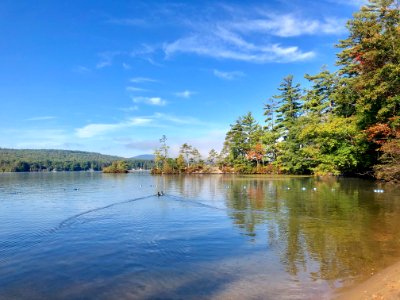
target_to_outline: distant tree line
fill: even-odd
[[[95,171],[99,171],[106,167],[111,165],[115,161],[124,160],[128,169],[151,169],[154,165],[154,161],[150,160],[126,159],[116,156],[104,155],[97,153],[79,151],[59,150],[49,150],[45,149],[35,150],[13,149],[6,149],[0,148],[0,172],[29,172],[52,171],[87,171],[91,170]]]
[[[395,0],[370,0],[368,5],[363,6],[348,23],[349,35],[347,39],[340,41],[337,47],[341,49],[337,62],[339,69],[334,73],[323,67],[319,74],[305,76],[309,83],[308,88],[302,88],[294,79],[292,75],[285,77],[278,88],[278,93],[272,97],[264,107],[265,123],[259,125],[250,112],[238,118],[231,126],[226,136],[223,149],[213,161],[221,170],[242,173],[271,173],[332,175],[351,174],[369,175],[389,181],[400,181],[400,3]],[[167,158],[168,148],[164,139],[156,152],[155,173],[175,173],[189,170],[207,165],[193,148],[186,144],[182,146],[180,156],[175,159]]]

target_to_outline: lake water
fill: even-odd
[[[388,185],[357,179],[212,175],[172,176],[151,176],[147,173],[111,175],[113,174],[71,172],[67,173],[40,173],[0,174],[0,299],[278,299],[327,299],[343,287],[356,283],[400,259],[400,187]],[[162,197],[153,196],[161,189],[166,194]],[[383,193],[375,192],[382,188]]]

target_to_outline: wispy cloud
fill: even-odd
[[[29,121],[43,121],[56,119],[56,117],[54,116],[40,116],[36,117],[32,117],[25,120]]]
[[[316,55],[313,51],[302,52],[297,46],[285,47],[279,44],[259,45],[248,42],[236,34],[223,30],[217,34],[213,34],[206,36],[199,34],[176,40],[177,41],[164,45],[164,50],[167,57],[170,57],[178,53],[189,53],[221,59],[231,59],[235,60],[259,63],[274,62],[290,62],[308,60]]]
[[[167,103],[167,101],[159,97],[135,97],[131,100],[135,103],[142,103],[150,105],[159,106],[165,106]]]
[[[272,13],[263,9],[252,8],[248,13],[241,7],[230,7],[226,17],[216,19],[205,19],[195,22],[187,21],[191,33],[174,40],[163,44],[163,50],[167,59],[179,53],[193,54],[220,59],[227,59],[257,63],[305,61],[312,58],[317,54],[312,50],[302,50],[291,38],[289,46],[284,39],[308,35],[337,35],[345,32],[345,20],[336,18],[305,18],[299,14],[277,13]]]
[[[245,76],[245,75],[243,72],[239,71],[235,71],[227,72],[218,70],[214,69],[216,70],[213,70],[213,74],[217,77],[226,80],[232,80]]]
[[[132,106],[123,108],[120,108],[121,111],[127,112],[131,112],[139,110],[139,107],[136,105]]]
[[[148,118],[136,117],[138,118],[132,118],[126,121],[117,123],[99,123],[89,124],[81,128],[77,128],[75,131],[76,135],[80,138],[89,138],[109,133],[118,130],[131,127],[139,126],[143,126],[149,124],[152,120]]]
[[[140,83],[153,82],[157,82],[159,81],[154,79],[143,77],[135,77],[130,79],[130,81],[133,83]]]
[[[123,54],[121,51],[109,51],[107,52],[103,52],[98,54],[98,55],[100,59],[96,66],[97,69],[100,69],[111,66],[115,57],[120,55]]]
[[[345,19],[327,18],[323,20],[309,19],[305,19],[292,14],[279,15],[267,13],[263,18],[252,19],[248,19],[236,22],[232,22],[225,24],[226,28],[235,32],[250,33],[266,33],[280,37],[292,37],[306,35],[319,35],[340,34],[345,32]]]
[[[180,125],[184,124],[191,125],[208,125],[209,123],[202,122],[199,120],[195,118],[187,116],[177,116],[161,113],[155,113],[153,116],[154,119],[162,120],[165,121]]]
[[[130,70],[131,69],[131,65],[127,63],[124,62],[123,61],[122,66],[125,70]]]
[[[73,70],[74,72],[79,73],[90,73],[91,71],[90,69],[84,66],[79,65],[79,66],[74,67]]]
[[[141,45],[130,52],[130,55],[134,57],[137,56],[139,56],[148,55],[153,53],[158,49],[154,46],[152,46],[145,43],[142,43]]]
[[[176,92],[175,94],[177,97],[186,98],[188,99],[189,98],[195,94],[195,92],[189,90],[185,90],[181,92]]]
[[[64,143],[69,141],[72,139],[65,130],[57,129],[47,129],[43,128],[39,129],[30,129],[22,128],[20,129],[5,129],[1,130],[1,137],[5,140],[1,143],[4,145],[11,142],[12,148],[61,148]]]
[[[128,86],[127,88],[126,86],[126,90],[132,92],[145,92],[149,90],[147,89],[145,89],[137,87],[132,86]]]
[[[127,119],[120,122],[112,123],[95,123],[89,124],[83,127],[75,129],[75,135],[80,138],[90,138],[98,136],[102,136],[129,128],[134,127],[139,127],[146,126],[147,128],[151,127],[155,127],[180,126],[184,125],[203,126],[210,124],[202,122],[195,118],[184,116],[176,116],[167,114],[159,113],[154,113],[153,115],[145,116],[140,116]]]

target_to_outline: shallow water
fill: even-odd
[[[256,299],[327,299],[343,287],[363,280],[379,270],[400,259],[400,189],[394,185],[386,185],[359,179],[323,179],[300,177],[235,176],[221,175],[167,176],[151,176],[147,173],[113,175],[109,174],[72,172],[68,173],[40,173],[0,174],[0,299],[9,299]],[[162,197],[153,196],[161,189],[166,194]],[[383,189],[384,193],[376,193],[376,189]]]

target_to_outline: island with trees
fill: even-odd
[[[203,159],[197,149],[187,144],[181,145],[179,157],[169,158],[165,135],[160,139],[160,146],[155,152],[155,163],[153,174],[222,172],[274,174],[355,175],[372,176],[378,179],[396,182],[400,182],[400,17],[399,2],[391,0],[370,0],[368,5],[363,6],[346,25],[349,31],[348,39],[339,41],[337,47],[341,50],[337,55],[337,69],[333,73],[323,66],[318,74],[304,74],[309,83],[308,87],[301,87],[290,74],[283,79],[277,92],[264,106],[265,123],[259,124],[250,112],[238,118],[231,126],[226,135],[223,150],[219,154],[214,150],[210,151],[208,158]]]

